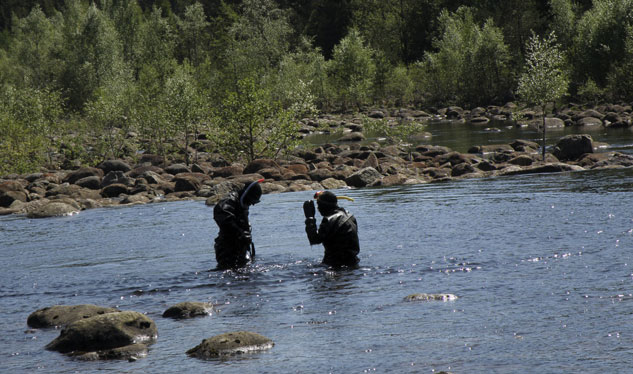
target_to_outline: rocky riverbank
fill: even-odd
[[[543,160],[537,143],[518,139],[508,144],[474,145],[465,153],[456,152],[446,147],[422,144],[415,147],[406,147],[366,141],[363,126],[364,120],[381,120],[388,124],[400,121],[423,122],[437,120],[467,121],[478,127],[492,120],[507,120],[518,112],[516,107],[510,103],[502,107],[476,108],[468,111],[453,106],[429,113],[421,110],[373,110],[366,113],[365,119],[324,116],[319,120],[304,121],[302,137],[327,128],[342,134],[336,143],[309,148],[301,148],[280,159],[257,159],[247,164],[229,163],[216,154],[198,151],[196,163],[188,165],[175,159],[166,163],[162,157],[145,154],[136,159],[108,160],[94,167],[78,167],[68,170],[48,170],[26,175],[11,175],[0,178],[0,215],[24,214],[31,218],[38,218],[72,214],[90,208],[192,199],[201,199],[212,205],[229,191],[253,180],[264,179],[262,186],[264,193],[344,188],[355,188],[427,183],[457,179],[536,173],[577,171],[600,168],[621,168],[633,166],[633,156],[617,152],[600,152],[590,135],[571,135],[560,138]],[[546,126],[602,126],[606,128],[631,126],[631,106],[611,105],[599,109],[575,110],[571,107],[559,111],[557,117],[546,118]],[[522,110],[521,115],[527,125],[540,122],[538,113],[531,110]]]

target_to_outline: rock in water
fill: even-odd
[[[404,301],[449,301],[456,300],[458,297],[452,294],[437,294],[417,293],[419,294],[414,294],[406,296]]]
[[[192,318],[198,316],[205,316],[211,314],[213,310],[213,305],[209,303],[199,302],[184,302],[176,304],[170,307],[164,312],[162,316],[168,318],[181,319]]]
[[[187,351],[187,355],[198,358],[207,359],[230,355],[238,354],[269,349],[274,345],[273,341],[259,334],[246,331],[241,331],[237,332],[232,332],[219,335],[203,340],[199,345]]]
[[[100,351],[123,347],[140,343],[147,344],[151,343],[157,338],[157,329],[153,320],[143,314],[132,311],[125,311],[95,316],[73,322],[62,330],[59,336],[47,345],[46,349],[63,353],[71,353]]]
[[[119,310],[115,308],[103,307],[90,304],[84,304],[80,305],[57,305],[40,309],[30,314],[27,319],[27,325],[34,328],[43,328],[59,326],[64,326],[79,320],[89,318],[98,315],[102,315],[108,313],[119,312]]]

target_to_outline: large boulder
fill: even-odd
[[[173,180],[175,184],[175,192],[192,191],[197,191],[201,188],[203,177],[200,176],[204,176],[209,177],[204,174],[198,173],[180,173],[175,176]]]
[[[76,206],[63,201],[56,201],[48,201],[40,205],[35,206],[27,212],[27,218],[45,218],[72,215],[78,213],[81,209]]]
[[[173,164],[164,168],[164,171],[169,174],[176,175],[182,173],[190,173],[191,171],[189,167],[187,165],[183,164]]]
[[[101,178],[98,176],[87,176],[76,181],[75,184],[83,188],[87,188],[93,190],[99,190],[101,187]]]
[[[30,314],[27,319],[27,325],[34,328],[43,328],[64,326],[76,321],[108,313],[118,312],[119,310],[115,308],[103,307],[90,304],[84,304],[80,305],[57,305],[40,309]]]
[[[203,340],[199,345],[187,351],[187,355],[194,357],[205,359],[209,359],[226,356],[264,350],[272,348],[274,344],[272,340],[254,332],[242,331],[237,332],[232,332],[219,335]]]
[[[157,330],[155,322],[145,315],[134,311],[125,311],[121,312],[108,313],[79,320],[67,325],[61,332],[59,336],[47,345],[46,349],[63,353],[93,352],[113,349],[141,343],[153,343],[157,337]]]
[[[347,185],[355,187],[364,187],[373,184],[383,176],[376,170],[372,167],[366,167],[354,173],[345,179]]]
[[[112,198],[120,196],[122,194],[128,194],[129,192],[129,188],[124,184],[119,183],[115,183],[104,187],[101,191],[101,196],[105,197],[106,198]]]
[[[9,207],[15,201],[27,202],[28,197],[28,193],[24,190],[24,186],[18,181],[9,180],[0,183],[0,207]]]
[[[210,315],[213,311],[213,305],[209,303],[203,302],[181,302],[170,307],[161,315],[166,318],[183,319],[192,318],[198,316],[205,316]]]
[[[101,183],[101,187],[104,188],[110,185],[115,184],[122,184],[128,186],[134,185],[135,181],[134,179],[128,176],[122,171],[115,170],[107,173],[103,179]]]
[[[243,173],[246,174],[255,173],[259,173],[260,170],[265,169],[278,169],[279,165],[274,160],[270,159],[256,159],[252,161],[244,168]]]
[[[89,177],[98,177],[99,179],[104,176],[103,170],[99,168],[88,167],[84,167],[77,170],[73,171],[66,175],[63,181],[68,183],[73,184],[82,179]]]
[[[131,170],[131,167],[125,162],[121,160],[105,160],[96,167],[103,170],[103,175],[107,175],[110,171],[120,171],[125,173]]]
[[[559,160],[564,161],[576,160],[586,153],[593,153],[593,140],[591,136],[586,134],[576,134],[564,136],[560,139],[554,148],[553,153]]]

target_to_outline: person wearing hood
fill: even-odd
[[[219,228],[219,232],[216,238],[214,247],[217,264],[217,269],[221,270],[226,269],[234,269],[242,267],[252,261],[255,255],[255,249],[252,241],[251,232],[251,226],[248,219],[249,207],[258,203],[262,194],[262,190],[259,183],[264,180],[259,180],[250,183],[246,183],[243,188],[238,191],[233,191],[229,193],[228,197],[218,202],[214,208],[214,219]]]
[[[349,197],[341,196],[338,197],[333,193],[329,191],[320,191],[314,194],[314,199],[316,200],[319,213],[324,216],[317,230],[315,215],[315,208],[313,200],[304,201],[303,208],[306,219],[305,223],[307,236],[311,245],[318,244],[323,244],[325,252],[322,263],[333,267],[340,267],[344,266],[353,267],[357,266],[359,262],[358,255],[360,251],[356,218],[346,210],[338,206],[337,199],[344,199],[353,200]]]

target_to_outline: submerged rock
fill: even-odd
[[[203,316],[210,315],[213,310],[213,305],[209,303],[203,302],[182,302],[168,308],[162,315],[163,317],[170,318],[181,319],[192,318],[198,316]]]
[[[404,301],[450,301],[455,300],[459,297],[453,294],[436,294],[418,293],[416,294],[412,294],[405,297]]]
[[[199,345],[187,351],[187,355],[198,358],[207,359],[223,356],[232,355],[264,350],[272,348],[275,344],[272,340],[254,332],[242,331],[237,332],[232,332],[219,335],[203,340]]]
[[[115,308],[97,306],[90,304],[83,304],[79,305],[57,305],[40,309],[30,314],[27,319],[27,325],[34,328],[43,328],[60,326],[64,326],[79,320],[89,318],[98,315],[102,315],[108,313],[119,312],[119,310]]]
[[[154,342],[157,336],[156,324],[148,317],[140,313],[132,311],[124,311],[122,312],[108,313],[76,321],[70,324],[63,329],[58,337],[47,345],[45,349],[76,355],[92,352],[106,351],[137,344],[149,344]]]

